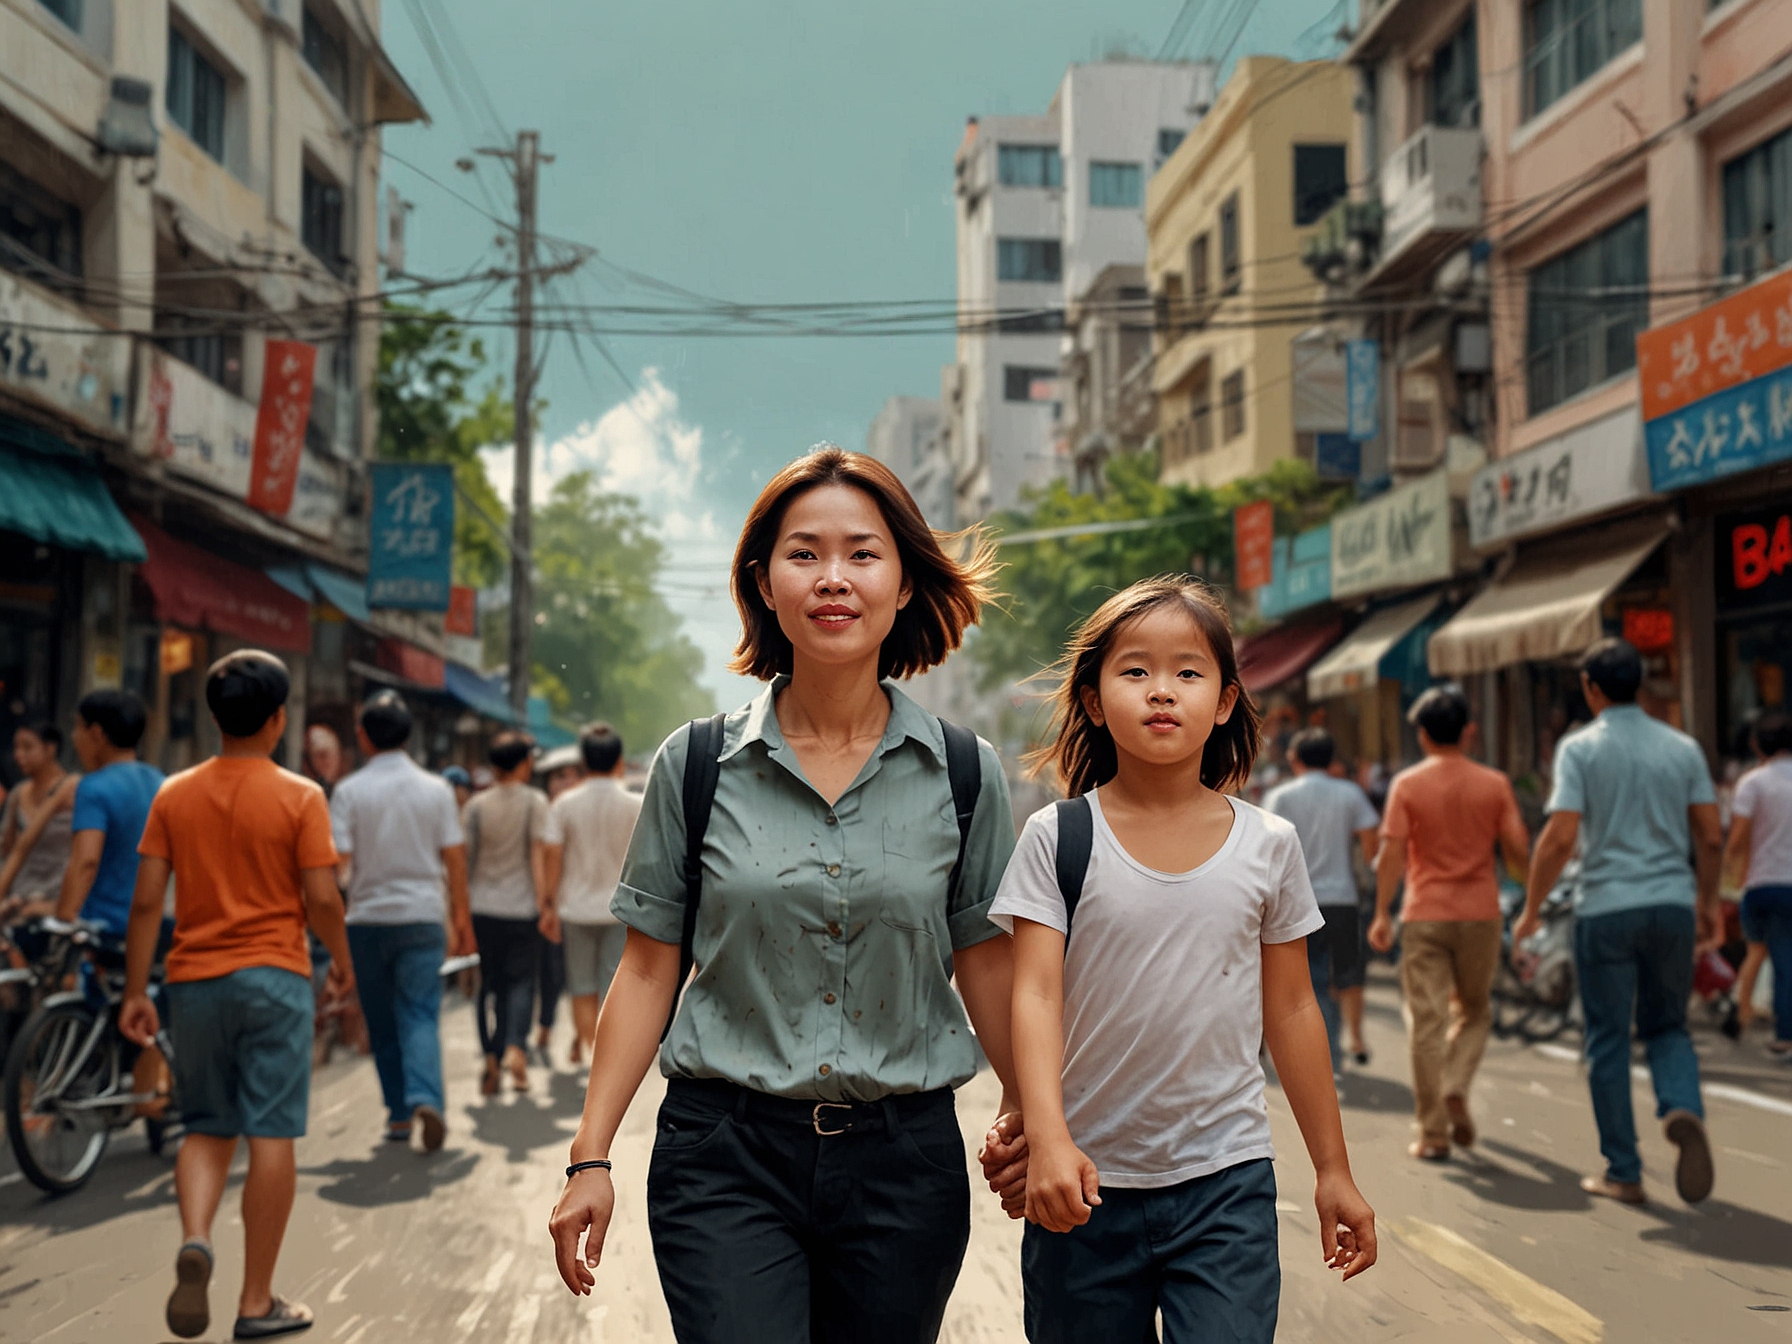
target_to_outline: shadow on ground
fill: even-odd
[[[370,1208],[425,1199],[438,1189],[455,1183],[470,1175],[480,1158],[478,1153],[450,1148],[434,1154],[422,1154],[404,1145],[383,1142],[363,1160],[337,1159],[323,1165],[299,1168],[301,1175],[325,1179],[316,1193],[320,1199],[355,1208]]]
[[[1346,1072],[1338,1085],[1339,1102],[1344,1109],[1397,1114],[1411,1114],[1414,1106],[1414,1096],[1409,1086],[1403,1082],[1361,1073]]]
[[[174,1205],[173,1158],[176,1148],[172,1143],[163,1157],[149,1153],[138,1132],[116,1136],[88,1185],[70,1195],[47,1195],[22,1179],[0,1191],[0,1224],[36,1226],[51,1235],[87,1229],[138,1211]],[[231,1173],[230,1187],[240,1186],[243,1171],[240,1165]]]
[[[1496,1140],[1482,1139],[1473,1150],[1458,1149],[1446,1171],[1446,1179],[1483,1200],[1515,1209],[1529,1211],[1585,1211],[1591,1207],[1593,1199],[1578,1187],[1581,1173],[1538,1154]]]
[[[545,1092],[538,1074],[532,1091],[524,1095],[486,1098],[465,1111],[473,1124],[473,1136],[480,1142],[504,1149],[506,1161],[519,1164],[528,1161],[531,1153],[550,1144],[569,1144],[573,1131],[561,1122],[579,1117],[586,1087],[582,1075],[556,1072],[548,1076]]]

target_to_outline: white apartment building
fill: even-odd
[[[1045,116],[972,119],[955,162],[959,330],[957,366],[944,376],[955,479],[956,519],[962,524],[1020,504],[1024,490],[1070,474],[1070,450],[1057,431],[1065,311],[1112,265],[1143,266],[1146,253],[1144,184],[1212,101],[1213,69],[1207,64],[1112,60],[1069,67]]]
[[[891,396],[869,427],[865,451],[893,470],[909,490],[930,526],[937,530],[951,530],[954,514],[951,468],[944,407],[939,399],[908,396]]]

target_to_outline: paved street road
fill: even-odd
[[[1792,1341],[1792,1311],[1792,1288],[1792,1070],[1759,1063],[1715,1036],[1701,1036],[1720,1173],[1714,1199],[1691,1211],[1671,1195],[1670,1151],[1651,1127],[1645,1147],[1653,1205],[1637,1210],[1588,1201],[1575,1181],[1598,1163],[1586,1094],[1570,1048],[1492,1045],[1476,1102],[1484,1137],[1477,1155],[1437,1170],[1405,1158],[1409,1101],[1395,994],[1386,983],[1371,987],[1373,1065],[1346,1080],[1346,1119],[1357,1173],[1384,1229],[1382,1264],[1346,1288],[1323,1273],[1309,1200],[1311,1173],[1285,1105],[1271,1090],[1283,1198],[1282,1340],[1553,1341]],[[313,1341],[347,1344],[399,1341],[614,1344],[672,1339],[644,1228],[643,1176],[659,1087],[650,1084],[629,1115],[616,1151],[620,1209],[594,1297],[576,1301],[557,1283],[544,1230],[582,1088],[570,1071],[538,1071],[531,1095],[478,1101],[470,1012],[457,1002],[448,1026],[452,1129],[446,1150],[430,1159],[380,1142],[375,1080],[367,1061],[339,1059],[314,1086],[311,1134],[300,1146],[301,1186],[278,1287],[317,1310]],[[0,1160],[0,1339],[57,1343],[158,1340],[177,1231],[170,1169],[132,1134],[119,1140],[88,1189],[64,1201],[44,1200]],[[1016,1228],[979,1197],[971,1250],[944,1332],[951,1344],[1021,1340]],[[227,1338],[242,1245],[231,1193],[221,1225],[213,1339]],[[987,1075],[960,1094],[968,1143],[986,1121],[996,1096]]]

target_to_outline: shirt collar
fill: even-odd
[[[1618,704],[1609,704],[1601,713],[1600,718],[1608,717],[1618,720],[1630,719],[1644,714],[1642,707],[1635,702]]]
[[[775,712],[775,696],[791,682],[788,675],[780,674],[744,708],[729,715],[725,725],[723,750],[720,759],[725,761],[754,741],[763,742],[769,751],[775,752],[786,745]],[[892,680],[885,679],[880,684],[889,696],[891,711],[877,754],[883,755],[909,738],[926,748],[942,764],[945,759],[944,733],[937,717],[923,709]]]

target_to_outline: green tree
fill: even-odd
[[[1027,679],[1057,660],[1072,630],[1109,596],[1140,579],[1159,573],[1192,571],[1226,589],[1233,583],[1233,509],[1266,498],[1276,506],[1278,533],[1297,531],[1322,521],[1352,497],[1348,487],[1325,486],[1307,464],[1291,459],[1277,462],[1267,474],[1214,488],[1161,483],[1154,452],[1113,458],[1106,466],[1106,488],[1100,495],[1075,493],[1062,480],[1031,496],[1026,508],[991,519],[996,532],[1011,534],[1073,525],[1158,520],[1157,525],[1130,530],[1018,542],[1002,546],[1003,572],[998,584],[1007,595],[999,610],[989,613],[969,650],[985,689]]]

